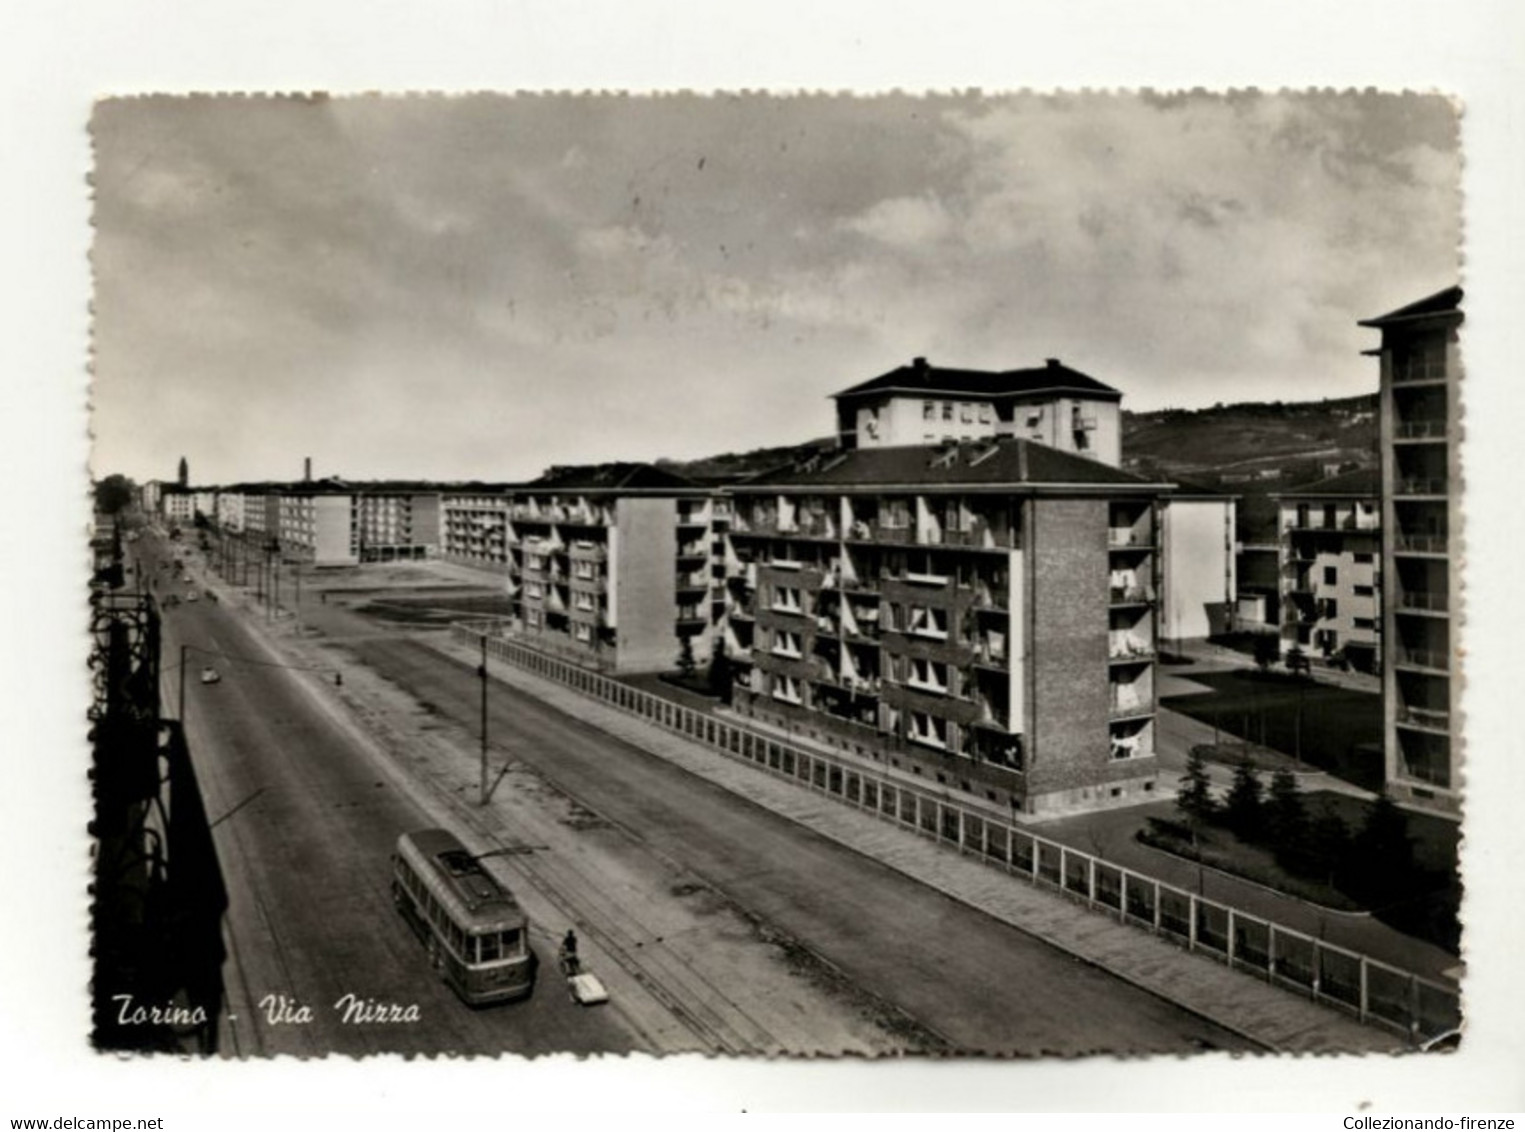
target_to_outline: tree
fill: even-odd
[[[681,650],[677,661],[680,674],[684,680],[690,680],[695,677],[697,669],[696,661],[693,650],[692,637],[685,634],[681,639]]]
[[[1248,759],[1241,759],[1236,767],[1233,781],[1225,802],[1224,814],[1226,823],[1235,834],[1246,840],[1257,840],[1264,830],[1264,815],[1261,783],[1253,765]]]
[[[1343,869],[1350,842],[1349,831],[1344,821],[1332,810],[1326,807],[1311,821],[1308,834],[1308,858],[1305,870],[1333,888]]]
[[[1261,634],[1255,637],[1253,645],[1253,658],[1258,668],[1264,672],[1279,658],[1279,646],[1276,638],[1267,634]]]
[[[1181,777],[1176,799],[1177,809],[1187,818],[1192,830],[1193,842],[1195,844],[1200,823],[1211,819],[1216,807],[1210,791],[1210,783],[1201,746],[1194,746],[1189,754],[1185,774]]]
[[[1294,848],[1300,845],[1307,832],[1307,817],[1294,775],[1286,768],[1276,770],[1272,777],[1266,809],[1266,828],[1272,842],[1279,850],[1283,847]]]
[[[1289,672],[1295,675],[1311,673],[1311,663],[1305,651],[1299,645],[1293,645],[1286,654],[1285,663]]]
[[[718,698],[724,703],[730,704],[732,695],[732,680],[730,660],[725,651],[723,639],[718,634],[713,641],[707,676],[710,693]]]
[[[1413,842],[1409,836],[1407,819],[1389,795],[1380,794],[1368,811],[1364,825],[1351,841],[1350,864],[1351,881],[1364,891],[1379,898],[1387,898],[1411,887],[1414,868]]]
[[[95,510],[107,515],[114,515],[127,508],[132,503],[135,493],[135,486],[133,481],[119,474],[112,474],[97,482],[94,487]]]

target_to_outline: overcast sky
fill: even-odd
[[[835,427],[828,395],[922,355],[947,366],[1012,369],[1055,357],[1122,390],[1127,409],[1346,396],[1375,389],[1374,334],[1354,324],[1458,281],[1460,156],[1457,111],[1439,96],[1301,96],[820,98],[574,96],[311,100],[159,98],[105,102],[96,110],[94,473],[170,479],[183,453],[196,483],[298,477],[308,454],[318,475],[516,480],[556,463],[697,456],[827,436]]]

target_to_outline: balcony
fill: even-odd
[[[965,529],[942,529],[937,541],[943,546],[985,550],[1000,550],[1017,548],[1018,544],[1013,532],[1003,525],[994,527],[982,520],[976,519]]]
[[[1111,663],[1141,662],[1153,659],[1156,653],[1150,643],[1131,632],[1118,632],[1109,635],[1109,647],[1108,658]]]
[[[836,540],[838,536],[837,525],[828,516],[815,514],[803,514],[798,517],[793,533],[800,537],[829,540]]]
[[[901,576],[901,580],[909,583],[932,586],[945,586],[951,579],[949,575],[908,571]]]
[[[680,561],[709,560],[709,549],[704,543],[691,543],[678,546],[676,557]]]
[[[1008,650],[1004,642],[987,641],[975,648],[973,662],[976,666],[998,670],[1002,672],[1007,671]]]
[[[1115,586],[1109,587],[1109,604],[1113,606],[1148,604],[1154,600],[1153,592],[1148,586]]]
[[[1145,550],[1152,549],[1152,541],[1149,535],[1144,532],[1136,531],[1131,528],[1108,528],[1108,546],[1112,549],[1122,549]]]
[[[1450,719],[1450,711],[1398,705],[1396,712],[1396,721],[1400,724],[1435,732],[1449,733]]]
[[[1435,555],[1442,556],[1448,554],[1448,536],[1441,534],[1407,534],[1399,533],[1394,536],[1393,547],[1395,553]]]
[[[1402,496],[1434,496],[1443,497],[1447,495],[1448,483],[1446,477],[1412,477],[1399,479],[1394,485],[1394,494]]]
[[[986,727],[1009,733],[1012,729],[1009,706],[997,704],[983,696],[976,696],[973,701],[981,710],[981,716],[973,721],[973,725]]]
[[[1151,716],[1153,712],[1152,703],[1130,685],[1117,685],[1109,699],[1108,709],[1109,719],[1115,721]]]
[[[1445,440],[1447,436],[1447,422],[1442,419],[1417,419],[1397,422],[1394,427],[1394,439],[1402,441],[1431,440]]]
[[[1406,363],[1395,361],[1392,370],[1392,384],[1410,385],[1443,383],[1446,379],[1444,355],[1423,354],[1410,357]]]
[[[1396,608],[1405,611],[1442,614],[1448,611],[1448,594],[1441,592],[1429,592],[1409,590],[1397,594]]]
[[[1419,648],[1407,648],[1400,646],[1394,649],[1393,663],[1401,666],[1416,667],[1441,672],[1449,672],[1449,653],[1445,651]]]

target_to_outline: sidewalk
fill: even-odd
[[[1157,741],[1161,776],[1156,792],[1159,800],[1142,806],[1057,818],[1013,817],[1034,834],[1096,856],[1139,873],[1368,956],[1379,961],[1440,981],[1449,981],[1462,960],[1442,948],[1398,931],[1363,911],[1349,912],[1328,909],[1211,868],[1199,869],[1196,864],[1137,842],[1132,834],[1142,823],[1142,815],[1174,817],[1173,798],[1191,746],[1215,741],[1211,725],[1165,708],[1160,711]],[[653,676],[624,677],[623,682],[688,706],[765,731],[773,729],[741,717]],[[1372,801],[1375,794],[1310,766],[1296,773],[1299,788],[1306,793],[1325,791]],[[1234,768],[1209,762],[1206,767],[1212,788],[1220,798],[1228,793],[1234,774]],[[799,735],[778,731],[779,735],[808,750],[820,746]],[[834,754],[822,746],[822,754]]]
[[[493,677],[837,842],[873,858],[1145,990],[1173,1002],[1276,1052],[1393,1052],[1405,1048],[1401,1038],[1234,970],[1051,892],[1043,890],[794,783],[774,777],[565,688],[496,660],[489,663]],[[443,634],[430,643],[440,651],[474,666],[480,654]]]

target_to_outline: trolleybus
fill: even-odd
[[[432,829],[401,834],[392,858],[392,894],[400,911],[426,946],[436,971],[467,1004],[475,1005],[527,996],[533,988],[536,959],[528,943],[528,921],[513,895],[493,878],[453,835],[444,830]]]

